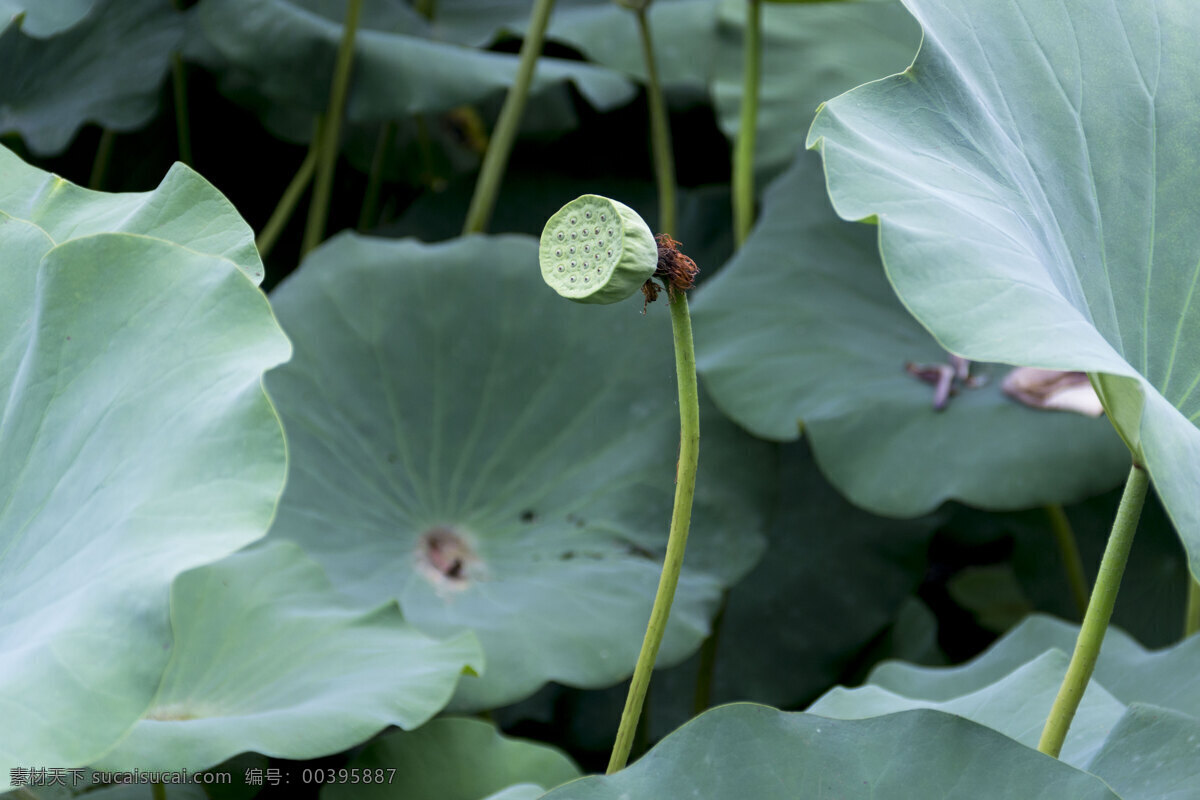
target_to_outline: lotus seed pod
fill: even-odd
[[[541,236],[539,257],[542,274],[547,284],[563,297],[582,303],[614,303],[635,294],[655,272],[658,262],[658,248],[650,229],[635,211],[622,203],[601,196],[588,194],[579,197],[564,206],[549,219]]]

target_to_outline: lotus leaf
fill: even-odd
[[[874,229],[839,221],[820,191],[820,160],[804,152],[765,195],[762,217],[746,243],[723,271],[701,289],[694,305],[698,367],[719,406],[752,432],[773,439],[796,439],[802,423],[821,469],[850,500],[876,513],[911,516],[929,511],[950,498],[989,508],[1019,509],[1046,503],[1075,501],[1117,484],[1128,467],[1128,455],[1107,421],[1025,407],[1001,393],[1002,366],[972,364],[972,374],[988,382],[979,388],[962,388],[940,412],[932,408],[933,388],[906,372],[905,364],[947,362],[947,354],[898,301],[880,266]],[[936,453],[912,468],[917,454]]]
[[[1,779],[8,781],[10,765],[80,766],[93,762],[120,740],[151,702],[169,653],[168,590],[176,574],[227,555],[265,534],[284,481],[285,451],[280,423],[262,387],[263,371],[287,359],[290,348],[255,280],[262,272],[249,229],[224,198],[194,172],[178,164],[153,193],[122,195],[92,193],[27,165],[0,148],[0,248],[5,254],[0,301],[0,493],[0,583],[6,587],[0,602]]]
[[[1145,466],[1189,554],[1193,575],[1200,575],[1200,427],[1200,227],[1194,188],[1200,180],[1200,143],[1196,14],[1186,1],[1103,5],[1074,0],[1054,4],[906,1],[925,32],[921,53],[905,73],[864,86],[827,103],[812,125],[808,143],[823,152],[830,193],[839,215],[850,220],[876,219],[884,267],[901,300],[947,349],[973,360],[1091,373],[1106,411],[1138,463]]]
[[[474,719],[445,717],[431,721],[415,731],[389,734],[372,742],[348,766],[352,769],[375,770],[395,770],[395,781],[370,785],[330,785],[322,791],[322,800],[480,800],[497,792],[529,793],[528,784],[555,786],[578,777],[580,772],[571,759],[557,749],[542,744],[503,736],[489,723]]]
[[[27,34],[42,38],[49,37],[68,29],[87,16],[96,4],[98,0],[0,0],[0,33],[19,16],[21,20],[21,27]]]
[[[377,122],[423,112],[442,111],[479,101],[504,90],[514,81],[518,63],[516,54],[484,51],[434,39],[427,23],[404,4],[367,0],[357,34],[354,70],[345,113],[349,122]],[[314,114],[325,111],[335,56],[341,36],[345,4],[311,0],[206,0],[197,10],[197,38],[188,49],[234,85],[250,84],[259,98]],[[589,102],[603,110],[629,102],[635,90],[628,80],[610,70],[583,63],[548,57],[539,59],[531,90],[535,94],[554,84],[572,81]]]
[[[544,800],[614,800],[636,798],[693,796],[721,800],[753,797],[757,800],[792,800],[799,797],[836,797],[842,800],[875,800],[879,798],[933,798],[957,800],[1119,800],[1101,780],[1023,746],[981,725],[941,712],[918,710],[861,720],[836,720],[805,713],[787,713],[752,704],[735,704],[708,711],[666,738],[634,765],[612,776],[584,778],[547,793]]]
[[[267,378],[288,432],[293,467],[272,535],[296,541],[321,562],[340,590],[375,604],[395,598],[412,624],[436,636],[474,629],[483,644],[488,669],[482,678],[464,678],[452,707],[471,710],[515,702],[550,679],[587,688],[612,684],[630,674],[649,613],[670,517],[679,436],[667,311],[654,307],[643,317],[636,302],[584,309],[561,299],[540,280],[536,240],[526,236],[472,237],[435,245],[345,235],[316,250],[273,294],[275,309],[296,343],[297,357]],[[751,569],[762,548],[761,534],[774,483],[770,451],[709,410],[704,422],[704,448],[687,560],[659,662],[676,664],[699,645],[722,591]]]
[[[1200,782],[1200,722],[1196,676],[1200,671],[1200,639],[1195,637],[1159,653],[1148,653],[1118,629],[1110,629],[1097,669],[1069,731],[1061,756],[1064,761],[1099,776],[1119,791],[1125,800],[1157,800],[1164,797],[1183,797]],[[889,663],[878,668],[867,685],[854,690],[834,689],[810,707],[809,713],[844,719],[870,718],[912,708],[935,708],[979,722],[1034,748],[1067,668],[1069,650],[1078,634],[1077,627],[1046,617],[1031,617],[970,664],[937,670]]]
[[[34,154],[53,155],[63,151],[83,125],[90,122],[118,131],[130,131],[146,124],[158,111],[160,86],[168,70],[170,54],[183,39],[184,21],[167,0],[104,0],[85,21],[49,39],[38,38],[25,29],[13,26],[0,33],[0,73],[6,77],[0,85],[0,133],[18,132]]]
[[[479,642],[469,633],[441,643],[407,625],[394,603],[370,611],[351,606],[333,590],[320,568],[292,542],[270,542],[266,545],[180,575],[172,588],[171,606],[174,641],[169,663],[154,701],[126,739],[94,765],[101,770],[202,770],[246,750],[294,760],[317,757],[352,747],[393,724],[410,730],[428,721],[450,699],[462,670],[482,670]]]

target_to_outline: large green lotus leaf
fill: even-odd
[[[1200,783],[1200,718],[1150,705],[1134,703],[1114,729],[1103,747],[1085,767],[1088,771],[1102,778],[1126,800],[1192,800]]]
[[[1063,680],[1070,658],[1060,650],[1052,649],[1024,664],[1001,679],[970,692],[941,701],[913,698],[870,684],[854,689],[834,688],[807,709],[809,713],[840,719],[863,719],[918,708],[927,708],[953,714],[982,724],[1035,749],[1046,720]],[[1101,747],[1110,730],[1123,716],[1126,706],[1093,680],[1087,687],[1063,747],[1061,759],[1076,766],[1084,766]]]
[[[545,789],[535,784],[519,784],[507,788],[488,796],[485,800],[537,800],[545,794]]]
[[[968,664],[947,668],[918,667],[895,662],[882,664],[871,675],[870,682],[907,697],[940,701],[977,691],[999,680],[1021,665],[1050,649],[1072,652],[1079,630],[1077,626],[1043,615],[1032,615]],[[1200,637],[1191,637],[1169,648],[1149,652],[1123,631],[1110,627],[1107,632],[1093,679],[1124,704],[1149,703],[1200,717]]]
[[[123,231],[185,245],[190,249],[231,261],[256,285],[262,282],[263,267],[254,243],[254,234],[230,202],[197,173],[178,163],[170,169],[159,188],[153,192],[112,194],[93,191],[72,184],[59,177],[26,164],[7,149],[0,148],[0,214],[23,221],[43,232],[53,244],[106,232]],[[16,316],[6,315],[9,325],[20,322]]]
[[[435,245],[342,235],[312,255],[273,295],[275,309],[296,343],[297,357],[267,378],[288,432],[293,467],[272,535],[296,540],[321,562],[340,589],[372,603],[397,598],[408,620],[439,637],[468,628],[479,634],[488,664],[483,678],[464,678],[453,708],[480,708],[515,702],[549,679],[589,688],[611,684],[630,674],[649,614],[670,517],[678,444],[675,379],[666,309],[659,304],[642,317],[637,301],[587,309],[565,302],[544,285],[536,265],[536,241],[526,236],[472,237]],[[701,466],[688,555],[659,662],[679,662],[701,642],[722,590],[749,571],[762,550],[762,529],[775,478],[769,447],[738,431],[705,403]]]
[[[6,27],[20,15],[22,28],[27,34],[43,38],[55,35],[73,26],[88,15],[99,0],[0,0],[0,32],[4,31]]]
[[[925,554],[938,517],[903,520],[875,517],[851,505],[821,476],[804,442],[781,447],[778,502],[768,533],[767,549],[757,566],[728,593],[718,637],[710,704],[746,700],[785,707],[805,706],[865,659],[866,649],[884,635],[906,601],[919,586],[928,566]],[[569,692],[556,687],[498,713],[498,721],[506,727],[524,719],[567,718],[566,742],[573,748],[604,752],[612,745],[628,688],[622,684],[603,691]],[[692,717],[700,655],[674,668],[656,670],[647,704],[651,741],[660,738]]]
[[[993,509],[1012,509],[1078,500],[1115,485],[1128,468],[1128,453],[1107,421],[1026,407],[1002,394],[1001,385],[1006,367],[975,363],[971,372],[989,380],[983,387],[961,390],[940,413],[932,408],[932,387],[905,372],[905,363],[944,363],[949,357],[928,332],[905,311],[880,268],[874,229],[841,221],[830,208],[821,188],[820,158],[802,151],[787,172],[767,192],[759,225],[729,264],[700,291],[694,306],[698,367],[717,404],[738,422],[759,436],[783,440],[797,438],[801,422],[823,472],[851,501],[877,513],[906,516],[923,513],[950,499]],[[921,469],[911,468],[919,456]]]
[[[290,348],[265,299],[245,272],[261,272],[261,261],[238,261],[251,232],[213,188],[185,167],[177,166],[154,193],[111,196],[88,192],[23,164],[0,148],[0,249],[5,254],[0,283],[0,498],[0,583],[6,587],[0,602],[0,767],[7,782],[10,765],[78,766],[93,761],[113,746],[149,705],[166,661],[169,644],[168,588],[176,573],[221,558],[265,534],[284,481],[285,451],[280,424],[262,388],[262,373],[287,358]]]
[[[580,771],[568,756],[548,745],[503,736],[489,723],[475,719],[447,717],[434,720],[415,731],[388,734],[372,742],[347,765],[350,769],[395,771],[393,780],[369,785],[329,784],[320,792],[323,800],[480,800],[499,791],[522,784],[533,784],[553,787],[580,776]]]
[[[129,131],[145,125],[158,111],[160,85],[168,70],[170,54],[180,43],[184,31],[183,16],[174,10],[169,0],[104,0],[84,22],[50,39],[35,38],[14,25],[0,34],[0,73],[6,77],[0,85],[0,133],[18,132],[32,151],[43,156],[61,152],[85,123],[92,122],[117,131]]]
[[[482,654],[476,638],[468,633],[443,642],[432,639],[406,623],[394,602],[369,612],[349,604],[335,591],[319,567],[294,543],[275,541],[179,576],[172,588],[171,604],[174,639],[171,658],[154,701],[126,739],[93,766],[108,770],[203,770],[246,750],[297,761],[345,750],[393,724],[410,730],[425,723],[448,702],[464,669],[482,670]]]
[[[440,111],[479,101],[504,90],[514,82],[518,61],[517,54],[484,51],[434,39],[427,23],[402,3],[367,0],[356,40],[354,71],[346,109],[347,120],[359,122],[381,121],[422,112]],[[203,38],[190,45],[189,52],[235,84],[253,84],[256,93],[276,103],[320,114],[328,104],[330,83],[345,13],[345,3],[325,0],[206,0],[197,10],[197,35]],[[628,79],[610,70],[584,63],[554,58],[541,58],[530,90],[535,94],[552,85],[571,81],[592,105],[604,111],[628,102],[636,91]]]
[[[755,156],[756,171],[763,179],[784,170],[804,143],[804,133],[821,101],[885,74],[901,71],[910,64],[920,42],[920,29],[909,14],[894,0],[879,2],[821,2],[796,4],[763,3],[761,11],[762,56]],[[736,137],[742,105],[746,3],[742,0],[721,0],[718,15],[718,36],[711,93],[721,128],[730,138]]]
[[[1028,748],[978,724],[941,712],[919,710],[862,720],[836,720],[803,713],[787,713],[758,705],[736,704],[710,710],[673,733],[632,766],[612,776],[584,778],[547,793],[546,800],[613,800],[694,796],[715,800],[791,800],[816,797],[844,800],[1078,800],[1119,800],[1101,780]]]
[[[1102,777],[1127,800],[1156,800],[1187,789],[1193,794],[1200,778],[1200,718],[1194,715],[1200,695],[1196,688],[1200,649],[1185,643],[1152,659],[1120,631],[1111,631],[1102,651],[1103,670],[1098,669],[1088,686],[1067,737],[1061,757],[1066,762]],[[1035,617],[970,664],[954,668],[926,669],[891,664],[880,667],[866,686],[851,690],[836,688],[808,708],[809,713],[845,719],[879,716],[910,708],[929,708],[949,712],[985,725],[1034,748],[1068,665],[1068,656],[1059,646],[1070,647],[1079,629],[1042,617]],[[995,676],[1024,655],[1029,659],[1001,678]],[[1134,701],[1129,698],[1152,698],[1173,708]],[[1110,694],[1103,682],[1106,678],[1118,687]],[[1048,646],[1040,655],[1027,655],[1041,646]]]
[[[686,89],[706,93],[712,75],[717,33],[716,20],[717,0],[657,0],[648,7],[647,15],[654,42],[658,78],[666,90]],[[611,0],[556,0],[546,33],[547,40],[567,44],[595,63],[645,81],[645,63],[639,47],[635,15],[630,10]],[[523,36],[528,27],[532,3],[527,0],[444,0],[437,4],[432,30],[437,38],[474,46],[487,46],[504,33]]]
[[[1200,24],[1190,3],[1169,0],[1132,6],[1071,0],[1057,4],[969,2],[951,5],[911,0],[908,5],[925,30],[923,49],[910,70],[831,100],[813,123],[808,142],[824,152],[830,194],[840,215],[848,219],[879,218],[879,245],[890,278],[905,305],[948,349],[975,360],[1096,373],[1104,407],[1138,462],[1145,464],[1188,552],[1193,574],[1200,574],[1200,427],[1200,227],[1194,188],[1200,180],[1199,94],[1200,64],[1194,56]]]

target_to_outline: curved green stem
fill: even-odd
[[[114,144],[116,134],[110,129],[104,128],[97,146],[87,187],[94,190],[101,190],[106,175]]]
[[[383,170],[392,141],[395,136],[397,127],[395,121],[389,121],[382,126],[376,144],[358,224],[358,231],[365,231],[374,224],[377,214],[378,202],[382,184]]]
[[[754,188],[754,157],[762,55],[761,50],[761,0],[747,0],[745,34],[742,100],[740,118],[733,164],[733,203],[735,244],[739,247],[747,238],[753,225],[755,201]]]
[[[1185,617],[1184,636],[1187,637],[1200,632],[1200,581],[1193,577],[1189,577],[1188,586],[1187,603]]]
[[[164,783],[157,782],[152,784],[152,800],[166,800],[167,795]]]
[[[695,485],[699,446],[699,405],[692,331],[686,293],[675,290],[669,304],[672,323],[680,410],[681,436],[676,478],[676,491],[665,558],[647,629],[635,668],[607,771],[609,775],[623,768],[627,762],[659,648],[662,641],[681,570],[689,530]]]
[[[1089,590],[1079,549],[1071,524],[1062,506],[1058,504],[1051,504],[1045,508],[1063,563],[1069,588],[1081,617],[1086,613],[1089,600]]]
[[[320,144],[319,130],[322,126],[318,125],[305,158],[286,188],[270,218],[256,239],[256,245],[261,258],[265,259],[289,220],[301,196],[311,181],[315,171]]]
[[[324,236],[335,166],[339,149],[341,124],[353,61],[355,39],[363,0],[348,0],[348,6],[334,71],[329,104],[325,115],[320,138],[321,145],[317,166],[314,190],[301,251],[302,257],[318,245]]]
[[[516,136],[529,91],[537,61],[542,49],[545,33],[555,0],[535,0],[529,27],[521,47],[517,76],[505,99],[492,138],[485,154],[463,228],[463,235],[484,232],[491,217],[504,173]]]
[[[193,164],[190,140],[189,112],[187,102],[187,88],[185,67],[180,52],[176,51],[171,53],[171,66],[179,160],[189,166]]]
[[[1072,721],[1093,672],[1112,613],[1120,583],[1129,555],[1149,483],[1148,472],[1135,464],[1131,469],[1098,572],[1095,584],[1068,669],[1044,727],[1037,750],[1058,758]]]
[[[651,127],[652,149],[659,201],[659,211],[658,230],[672,237],[676,235],[676,206],[675,173],[667,108],[658,75],[646,8],[642,7],[635,10],[647,79],[647,94]]]

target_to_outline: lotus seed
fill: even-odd
[[[607,231],[607,235],[610,237],[614,236],[613,235],[613,231],[612,229],[608,229]]]
[[[590,246],[588,245],[584,245],[584,251],[586,252],[590,252]]]
[[[557,268],[557,269],[559,272],[563,272],[564,270],[564,266],[561,264],[559,264]]]
[[[584,280],[585,283],[589,282],[589,277],[585,276],[583,280]]]
[[[571,235],[571,239],[573,240],[577,238],[577,234],[574,232],[572,232]]]
[[[570,223],[571,225],[575,225],[577,221],[577,217],[571,217],[570,219]]]
[[[613,254],[612,250],[610,249],[607,251],[607,255],[611,257]]]
[[[561,257],[562,256],[562,252],[561,248],[557,249],[556,249],[555,253],[557,257]]]
[[[576,252],[576,248],[574,246],[570,246],[569,248],[569,252],[572,254],[574,254]]]
[[[570,278],[570,282],[574,282],[576,281],[576,277],[575,276],[571,276]]]
[[[589,219],[590,219],[592,215],[590,211],[586,211],[588,212],[585,212],[585,217]]]
[[[560,240],[560,241],[564,239],[564,234],[560,231],[557,235],[558,240]]]
[[[588,263],[589,262],[586,261],[582,262],[582,267],[586,269],[587,267],[588,269]]]
[[[601,222],[603,222],[606,220],[606,216],[605,214],[601,214],[600,217]]]

